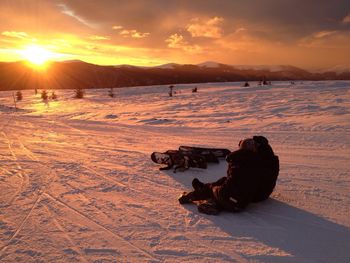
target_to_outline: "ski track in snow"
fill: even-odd
[[[23,91],[23,100],[17,103],[17,111],[13,106],[12,92],[0,92],[0,213],[0,262],[239,262],[348,262],[350,255],[350,195],[349,163],[350,154],[350,81],[325,81],[321,82],[299,82],[295,85],[280,81],[271,86],[258,87],[254,82],[251,87],[242,88],[240,83],[224,83],[176,85],[174,98],[167,97],[168,86],[140,87],[115,89],[116,98],[108,98],[108,90],[87,90],[85,99],[79,100],[73,99],[73,90],[56,91],[59,97],[57,101],[45,103],[32,91]],[[236,148],[240,139],[260,133],[268,138],[281,162],[281,170],[277,186],[270,200],[259,204],[253,204],[245,211],[238,214],[222,213],[218,216],[209,216],[198,213],[194,205],[179,205],[176,198],[179,194],[190,189],[192,178],[197,177],[206,183],[226,175],[226,162],[209,166],[207,170],[191,169],[185,172],[160,171],[150,159],[151,152],[175,149],[182,145]],[[190,93],[194,86],[198,86],[198,93]]]

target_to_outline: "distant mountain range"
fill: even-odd
[[[293,66],[283,65],[274,66],[262,65],[228,65],[215,62],[205,62],[197,65],[172,63],[153,67],[140,67],[128,65],[110,66],[105,66],[90,64],[83,61],[74,61],[52,62],[46,71],[37,71],[29,67],[22,62],[0,62],[0,90],[43,89],[108,88],[117,87],[139,86],[154,85],[188,83],[226,82],[241,81],[258,81],[264,79],[269,81],[294,80],[350,80],[350,67],[338,67],[328,70],[321,70],[317,72],[311,72]]]

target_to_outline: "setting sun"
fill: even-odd
[[[31,64],[35,66],[36,67],[42,67],[49,60],[55,57],[54,53],[42,47],[35,45],[31,45],[33,46],[29,46],[20,52],[23,58]]]

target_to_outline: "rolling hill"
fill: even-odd
[[[52,62],[45,71],[34,70],[22,62],[0,62],[0,90],[44,89],[107,88],[117,87],[140,86],[169,84],[188,83],[224,82],[243,81],[258,81],[264,78],[271,81],[282,80],[350,80],[350,71],[336,72],[338,71],[311,72],[292,66],[283,65],[275,66],[226,65],[214,62],[205,62],[197,65],[185,64],[184,65],[171,63],[154,67],[139,67],[127,65],[115,66],[104,66],[91,64],[81,61],[66,61],[62,62]]]

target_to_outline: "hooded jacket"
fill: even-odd
[[[253,151],[245,149],[240,149],[229,154],[226,159],[228,163],[227,177],[223,180],[219,180],[220,184],[216,190],[214,196],[222,202],[224,200],[230,201],[233,207],[232,211],[239,211],[245,208],[249,203],[262,201],[267,199],[273,191],[276,184],[279,171],[279,161],[278,156],[275,156],[273,151],[266,138],[262,136],[253,136],[256,146],[256,151]]]

